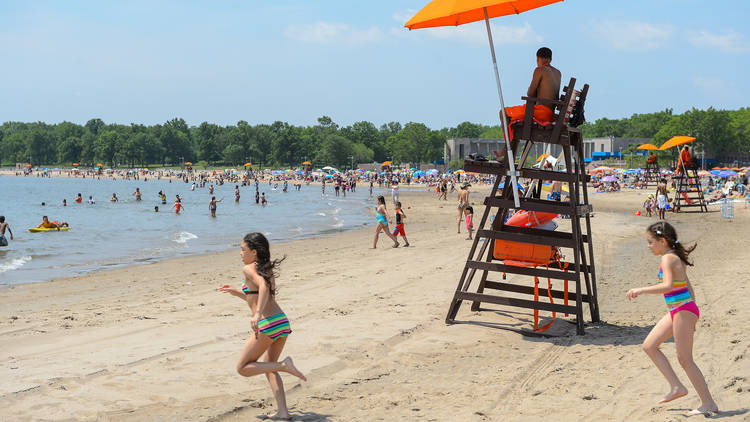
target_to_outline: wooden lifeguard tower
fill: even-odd
[[[678,165],[680,169],[679,174],[673,177],[677,183],[677,189],[674,208],[675,212],[708,212],[707,206],[699,180],[696,169],[690,169],[681,161]],[[690,210],[683,210],[683,208],[695,208]]]
[[[520,330],[527,333],[542,332],[546,327],[538,327],[538,311],[546,311],[574,316],[578,334],[584,334],[584,303],[588,303],[592,322],[599,322],[599,316],[590,217],[592,208],[588,201],[586,182],[590,179],[585,172],[581,131],[568,124],[572,114],[576,120],[574,110],[582,110],[588,90],[588,84],[580,91],[575,91],[575,78],[571,78],[561,100],[553,101],[523,97],[526,102],[526,114],[523,120],[511,122],[512,135],[510,144],[514,158],[523,140],[523,146],[516,175],[533,181],[526,195],[520,199],[520,207],[515,207],[508,154],[504,155],[500,161],[482,161],[466,160],[464,166],[465,171],[496,175],[496,179],[490,194],[484,199],[485,209],[446,318],[446,323],[453,323],[463,300],[472,301],[472,310],[477,311],[482,303],[534,309],[534,331]],[[506,219],[513,208],[518,212],[559,214],[570,217],[571,231],[567,232],[507,225]],[[566,170],[561,172],[523,167],[535,143],[554,144],[562,146]],[[539,186],[546,180],[568,183],[569,192],[568,201],[542,199],[534,185]],[[537,104],[553,104],[558,112],[552,124],[534,121],[532,108]],[[505,274],[531,277],[532,283],[522,283],[518,277],[505,281]],[[564,287],[560,291],[552,288],[552,279],[564,281]],[[477,271],[482,273],[474,292],[470,288]],[[539,278],[547,278],[547,289],[539,286]],[[490,274],[503,274],[503,279],[491,278]],[[534,300],[524,299],[518,295],[532,295]],[[488,226],[491,213],[495,218]],[[569,282],[573,284],[573,290],[569,292]],[[549,303],[538,299],[548,297]],[[511,296],[499,295],[507,291]],[[585,232],[581,221],[585,220]]]

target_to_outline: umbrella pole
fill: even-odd
[[[510,144],[504,102],[496,59],[494,45],[490,27],[489,20],[486,7],[483,8],[490,49],[498,93],[500,101],[501,111],[501,121],[506,147],[506,153],[509,163],[509,169],[507,174],[511,176],[511,180],[514,197],[514,204],[516,209],[520,208],[519,194],[517,184],[518,171],[516,173],[513,153]]]

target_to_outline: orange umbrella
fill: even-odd
[[[545,158],[551,156],[548,154],[543,154],[539,156],[536,161],[538,162],[544,159]]]
[[[72,163],[73,166],[77,166],[80,164],[76,163]]]
[[[715,167],[710,170],[721,170],[721,168],[719,167]]]
[[[680,145],[694,141],[697,138],[686,136],[675,136],[669,140],[664,143],[658,150],[664,150]]]
[[[390,166],[392,163],[392,161],[386,161],[381,164],[381,167]]]
[[[306,161],[301,164],[305,165],[311,165],[312,163],[308,161]]]
[[[411,29],[445,26],[454,26],[484,20],[487,32],[495,77],[500,103],[501,119],[509,164],[509,169],[514,197],[514,204],[516,208],[520,207],[517,178],[513,154],[510,146],[504,102],[495,53],[494,45],[489,22],[489,18],[521,13],[536,8],[561,1],[561,0],[433,0],[409,20],[404,26]]]
[[[185,165],[189,165],[187,166],[194,164],[191,162],[185,162]]]
[[[26,164],[26,167],[32,167],[32,165],[30,164]]]
[[[98,167],[102,167],[104,165],[102,163],[98,163],[97,165]]]
[[[246,167],[252,166],[252,163],[248,162],[243,165]]]
[[[647,143],[645,144],[643,144],[637,147],[637,149],[648,150],[659,150],[659,147],[657,147],[654,145]]]

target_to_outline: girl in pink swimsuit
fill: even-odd
[[[692,347],[695,328],[699,316],[699,312],[692,287],[686,273],[686,266],[694,265],[688,259],[688,255],[695,249],[696,245],[686,248],[678,241],[675,229],[668,222],[661,221],[650,225],[646,232],[648,246],[654,255],[661,256],[659,275],[660,283],[652,286],[630,289],[625,296],[629,299],[634,299],[642,294],[663,294],[667,305],[668,311],[653,328],[643,343],[643,349],[670,384],[670,392],[658,403],[665,403],[686,395],[688,391],[678,378],[666,357],[659,349],[660,344],[673,336],[679,362],[687,374],[701,401],[701,406],[689,412],[690,415],[718,413],[718,407],[711,395],[704,377],[693,359]]]

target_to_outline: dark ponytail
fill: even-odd
[[[268,240],[262,233],[254,232],[244,236],[243,241],[249,249],[257,251],[256,270],[264,279],[272,294],[276,293],[275,289],[272,288],[272,279],[278,276],[277,266],[286,258],[285,256],[280,259],[270,260],[270,249]]]
[[[676,231],[672,225],[664,221],[659,221],[649,226],[647,230],[654,238],[664,238],[667,244],[681,260],[684,263],[689,266],[693,266],[692,262],[688,260],[689,254],[696,248],[697,244],[695,243],[691,246],[686,248],[677,238]]]

